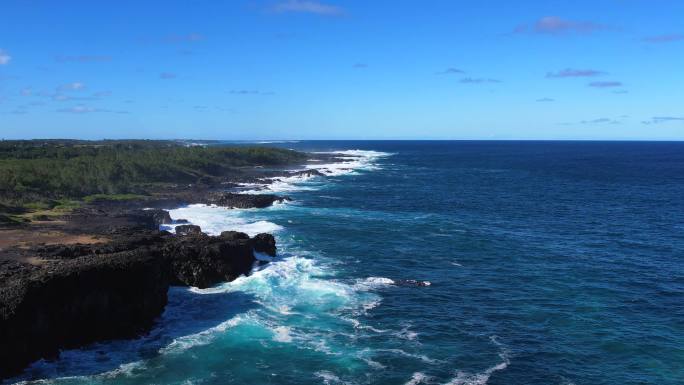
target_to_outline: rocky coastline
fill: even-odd
[[[289,197],[265,194],[243,194],[216,189],[195,188],[171,191],[146,200],[119,202],[95,202],[76,209],[62,217],[13,231],[24,231],[27,235],[36,234],[34,241],[0,245],[0,379],[16,375],[35,360],[56,358],[61,350],[80,347],[91,343],[115,339],[135,338],[149,331],[163,311],[167,302],[167,291],[170,286],[189,286],[205,288],[248,274],[263,258],[256,259],[258,254],[276,257],[276,243],[272,234],[259,234],[253,237],[234,231],[226,231],[217,237],[204,234],[200,228],[182,219],[173,220],[162,207],[170,208],[195,203],[211,204],[231,208],[263,208],[278,202],[289,201]],[[57,241],[43,241],[37,234],[57,232]],[[175,233],[158,230],[162,224],[176,224]]]

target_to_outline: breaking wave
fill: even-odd
[[[326,177],[336,177],[355,174],[361,171],[372,171],[382,168],[376,163],[378,159],[392,155],[391,153],[375,151],[359,150],[344,150],[346,151],[319,152],[319,154],[334,155],[333,162],[324,163],[320,163],[316,160],[310,160],[304,169],[315,170]],[[254,194],[281,193],[290,193],[300,191],[308,191],[317,190],[323,187],[326,183],[325,179],[318,175],[310,175],[300,173],[303,170],[295,170],[299,173],[288,176],[283,176],[264,178],[264,183],[243,183],[241,192]]]

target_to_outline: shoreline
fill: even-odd
[[[9,241],[0,244],[0,326],[8,347],[0,352],[5,365],[0,372],[0,378],[12,378],[39,358],[56,359],[60,350],[76,348],[99,342],[140,337],[151,330],[166,306],[168,289],[172,286],[190,286],[202,289],[249,274],[255,266],[267,263],[276,256],[276,241],[272,234],[263,233],[249,235],[234,231],[225,231],[218,235],[205,235],[200,228],[181,218],[171,219],[169,210],[194,204],[205,204],[228,208],[264,208],[276,203],[292,200],[288,196],[272,194],[272,185],[285,181],[294,182],[351,172],[350,159],[361,161],[362,156],[329,153],[312,155],[319,163],[308,169],[309,164],[300,165],[295,169],[264,170],[255,167],[248,177],[230,179],[212,187],[190,185],[163,191],[156,191],[154,197],[117,201],[94,201],[52,221],[41,221],[17,227],[0,229],[0,234],[12,235]],[[52,319],[47,325],[34,323],[41,319]],[[176,235],[161,229],[171,225]],[[136,297],[133,293],[147,293]],[[33,336],[27,343],[26,335]]]

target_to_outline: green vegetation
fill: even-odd
[[[81,206],[81,202],[73,200],[65,199],[61,199],[56,201],[55,200],[55,204],[56,205],[51,208],[53,211],[57,211],[66,212],[70,211]]]
[[[97,201],[123,201],[130,200],[143,199],[147,196],[138,194],[94,194],[87,196],[83,197],[83,201],[87,203],[91,203]]]
[[[290,150],[273,148],[240,146],[228,147],[216,145],[208,146],[186,146],[179,142],[165,141],[106,141],[34,140],[30,141],[0,141],[0,209],[4,206],[20,206],[33,210],[53,209],[59,207],[66,209],[76,207],[81,200],[88,202],[100,199],[135,199],[148,193],[148,189],[168,184],[185,184],[210,181],[237,174],[239,168],[249,166],[275,166],[304,161],[306,155]]]

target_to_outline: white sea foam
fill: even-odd
[[[319,371],[314,373],[314,375],[322,380],[324,385],[343,384],[348,384],[348,382],[342,381],[338,376],[333,373],[329,371]]]
[[[403,327],[400,331],[393,333],[396,337],[407,340],[411,341],[415,341],[418,337],[418,333],[411,330],[410,329],[411,326],[412,325],[408,324]]]
[[[486,385],[491,375],[496,371],[506,369],[509,364],[508,360],[507,360],[489,368],[483,372],[474,374],[472,374],[465,372],[458,372],[456,377],[449,381],[446,385]]]
[[[419,372],[415,372],[409,381],[404,384],[407,385],[417,385],[422,383],[426,383],[431,377],[424,374],[425,373]]]
[[[325,175],[332,176],[337,176],[353,174],[358,170],[376,170],[380,168],[374,162],[379,158],[389,156],[393,154],[378,151],[356,150],[344,150],[346,151],[319,152],[323,154],[335,154],[341,161],[333,163],[319,164],[309,164],[307,167],[318,170]]]
[[[489,337],[494,344],[500,347],[499,357],[503,360],[500,363],[488,368],[484,371],[479,373],[470,373],[462,371],[457,371],[456,375],[457,376],[444,385],[485,385],[494,372],[506,369],[510,363],[509,355],[508,352],[498,340],[496,336]]]
[[[390,332],[390,330],[382,329],[378,329],[368,325],[362,325],[360,321],[358,319],[352,318],[346,318],[342,317],[343,320],[351,324],[355,329],[368,330],[373,331],[371,332],[382,334],[380,333],[385,333]]]
[[[371,359],[370,357],[372,354],[372,350],[368,348],[367,348],[363,350],[358,354],[357,353],[357,357],[363,361],[370,367],[377,370],[385,369],[387,367],[386,366],[378,362]]]
[[[288,343],[293,341],[293,338],[290,333],[291,333],[291,328],[290,328],[286,326],[279,326],[273,329],[274,333],[273,339],[274,341]]]
[[[358,279],[354,287],[356,290],[365,291],[373,290],[386,287],[395,284],[395,281],[391,279],[383,277],[369,277],[364,279]]]
[[[231,230],[244,232],[251,236],[261,233],[279,232],[283,227],[272,222],[260,220],[258,221],[251,221],[244,215],[247,210],[231,209],[212,205],[194,204],[168,211],[173,219],[186,219],[192,224],[200,226],[203,232],[212,235],[218,235],[223,231],[227,231]],[[162,228],[173,231],[178,224],[171,224],[169,225],[163,225]]]
[[[180,337],[175,339],[165,347],[160,349],[159,353],[165,354],[176,353],[180,353],[190,348],[197,346],[206,345],[212,342],[218,334],[224,332],[228,329],[236,326],[240,323],[245,321],[245,316],[236,316],[216,326],[198,333]]]
[[[320,177],[312,175],[293,175],[291,176],[287,176],[264,178],[264,183],[241,183],[240,186],[246,189],[240,191],[241,193],[250,194],[262,194],[283,193],[287,193],[299,191],[310,191],[315,190],[319,187],[320,183],[311,183]]]
[[[375,163],[377,159],[392,155],[389,153],[375,151],[353,150],[346,150],[348,151],[319,152],[323,154],[335,154],[339,161],[330,163],[322,163],[318,160],[310,160],[306,167],[307,169],[316,170],[324,175],[333,177],[354,174],[360,170],[376,170],[379,168]],[[320,181],[321,177],[316,175],[296,174],[295,175],[264,178],[264,183],[245,183],[239,184],[245,189],[240,192],[252,194],[289,193],[299,191],[309,191],[318,189],[324,184]]]

